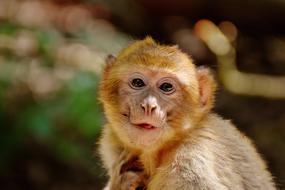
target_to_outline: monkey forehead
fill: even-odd
[[[195,67],[191,60],[187,58],[188,59],[171,59],[163,57],[157,56],[151,56],[147,55],[149,56],[134,56],[130,57],[126,60],[121,61],[121,63],[118,63],[118,69],[114,69],[116,70],[120,73],[126,76],[133,72],[139,72],[148,71],[153,74],[157,73],[166,74],[168,73],[177,78],[181,83],[185,85],[189,85],[194,81],[196,80],[196,76]],[[155,75],[150,75],[153,76]]]
[[[128,78],[134,73],[140,73],[147,77],[150,80],[155,81],[161,79],[159,78],[170,77],[176,79],[182,85],[187,86],[191,85],[192,86],[198,85],[196,83],[197,79],[196,78],[196,73],[191,71],[192,72],[186,72],[183,68],[172,70],[174,69],[164,68],[154,66],[134,65],[127,65],[123,67],[119,67],[119,69],[115,70],[112,76],[118,79],[118,80],[123,79],[124,81],[128,81]]]

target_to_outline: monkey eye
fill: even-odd
[[[163,91],[167,93],[171,92],[172,90],[173,92],[173,88],[174,89],[172,84],[168,83],[164,82],[166,83],[161,84],[159,88]]]
[[[174,92],[175,90],[175,86],[174,81],[168,78],[165,78],[159,83],[158,88],[165,94],[170,94]]]
[[[139,78],[135,78],[130,81],[130,86],[135,89],[139,89],[145,86],[145,84],[143,80]]]

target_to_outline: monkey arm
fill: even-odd
[[[99,150],[104,166],[108,172],[109,180],[104,190],[136,190],[139,186],[142,190],[145,186],[146,180],[146,176],[144,173],[142,164],[139,162],[138,158],[133,155],[133,154],[122,147],[119,146],[120,143],[118,143],[116,137],[113,136],[112,132],[109,127],[105,127],[103,133],[100,143]]]
[[[99,142],[99,153],[101,157],[101,159],[103,163],[103,167],[108,171],[108,175],[110,176],[115,168],[116,165],[118,165],[119,157],[123,157],[122,152],[124,151],[122,147],[119,146],[119,143],[118,143],[116,138],[110,129],[108,125],[104,126],[101,138]]]
[[[103,130],[102,136],[99,143],[99,151],[103,163],[103,167],[107,170],[109,178],[109,180],[104,190],[114,190],[114,187],[119,185],[120,183],[120,174],[121,166],[123,165],[123,161],[127,159],[127,153],[123,148],[118,145],[121,143],[118,143],[116,138],[112,132],[110,128],[110,126],[106,125]]]

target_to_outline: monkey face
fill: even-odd
[[[103,79],[100,86],[100,100],[102,101],[107,118],[110,123],[113,131],[124,144],[131,147],[141,149],[150,149],[158,147],[174,137],[183,134],[203,117],[210,109],[212,105],[214,87],[212,78],[209,71],[204,69],[197,69],[188,56],[175,47],[160,46],[151,41],[144,41],[135,43],[121,52],[117,58],[109,56],[103,74]]]
[[[121,116],[121,126],[116,130],[124,131],[125,134],[130,143],[138,147],[147,147],[154,144],[159,144],[159,141],[163,140],[173,132],[175,124],[180,123],[177,118],[173,124],[172,119],[174,117],[178,118],[185,106],[183,104],[187,103],[183,97],[183,87],[176,76],[166,71],[159,70],[136,66],[132,67],[129,66],[127,73],[126,72],[119,83],[118,92],[119,113]]]
[[[139,70],[130,70],[129,74],[124,77],[120,84],[120,88],[119,95],[121,112],[127,121],[125,127],[129,137],[132,142],[139,145],[149,145],[158,140],[167,127],[167,117],[176,105],[172,100],[180,96],[180,90],[175,78],[172,76],[160,73],[157,73],[141,69]]]

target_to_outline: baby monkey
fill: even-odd
[[[143,40],[135,42],[120,52],[117,57],[108,56],[102,77],[99,94],[108,122],[104,127],[100,144],[100,152],[102,160],[109,176],[109,181],[104,190],[133,190],[137,189],[158,190],[225,190],[229,189],[240,190],[271,190],[276,189],[271,176],[264,162],[249,139],[240,132],[230,122],[211,112],[216,84],[210,72],[207,68],[196,67],[191,59],[175,46],[158,45],[152,38],[148,37]]]

